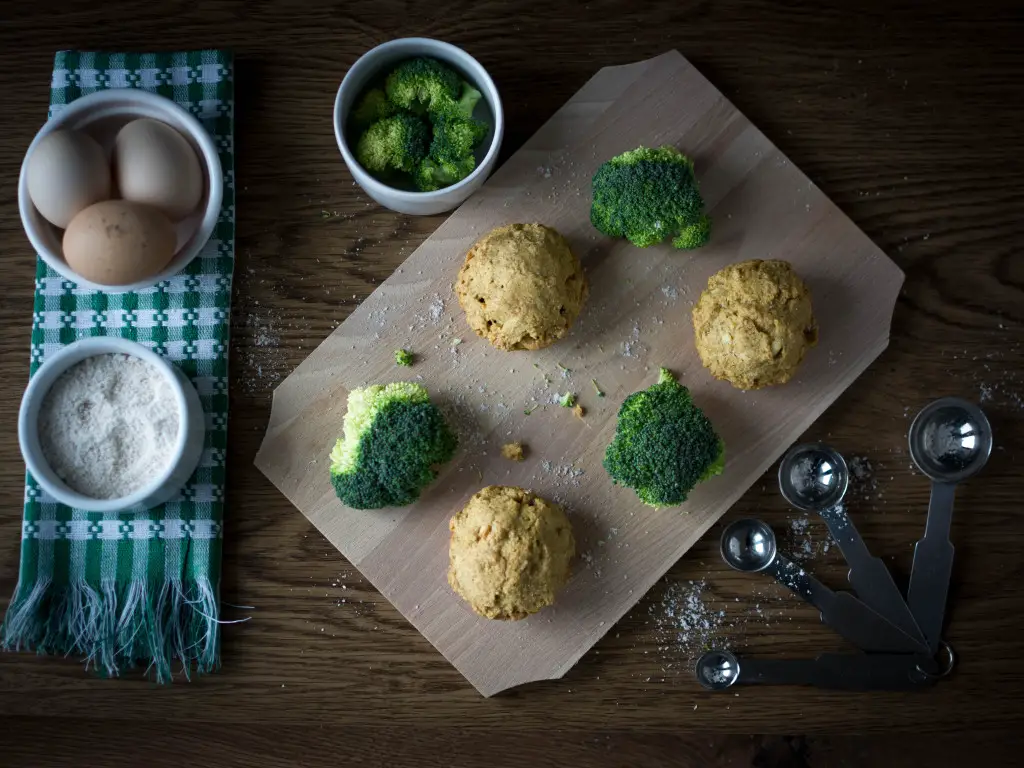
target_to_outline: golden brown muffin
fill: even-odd
[[[568,581],[575,544],[571,525],[561,507],[524,489],[510,486],[488,486],[477,492],[451,520],[449,583],[455,592],[468,602],[473,611],[487,619],[522,619],[553,603],[557,591]]]
[[[812,310],[810,291],[788,262],[777,260],[750,260],[730,265],[711,276],[692,313],[697,349],[704,365],[717,378],[728,381],[739,389],[750,390],[787,382],[793,375],[808,349],[818,342],[818,328]]]
[[[492,230],[471,248],[460,271],[456,291],[468,323],[477,335],[486,338],[496,347],[503,350],[533,350],[545,348],[565,336],[578,316],[585,301],[588,290],[580,261],[571,251],[567,242],[556,230],[540,224],[511,224]]]

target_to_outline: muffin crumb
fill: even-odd
[[[525,456],[524,447],[521,442],[516,441],[504,444],[501,448],[501,455],[506,459],[513,461],[520,462],[524,460]]]

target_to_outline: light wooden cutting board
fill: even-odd
[[[297,368],[274,393],[272,416],[256,464],[305,516],[486,696],[528,681],[561,677],[740,496],[884,349],[903,274],[814,184],[676,51],[645,62],[602,70]],[[451,592],[446,582],[448,519],[475,491],[487,484],[519,484],[567,505],[580,551],[572,579],[554,606],[522,622],[491,622],[477,617]],[[498,224],[541,221],[562,231],[581,257],[591,285],[590,299],[570,337],[541,352],[501,353],[471,333],[450,287],[471,243]],[[708,376],[694,349],[690,309],[711,273],[732,262],[756,257],[789,259],[811,287],[822,340],[788,385],[746,394]],[[359,511],[346,508],[333,496],[327,455],[339,434],[350,388],[411,378],[421,380],[459,428],[462,450],[416,504],[402,509]],[[654,382],[660,365],[673,369],[704,409],[728,446],[725,475],[699,486],[683,507],[657,510],[642,505],[630,490],[612,486],[600,464],[614,431],[616,410],[625,396]],[[698,179],[714,225],[710,244],[691,254],[660,247],[641,250],[600,236],[589,224],[590,178],[601,162],[627,149],[672,144],[695,158]],[[576,391],[587,412],[583,421],[550,402],[553,394]],[[499,446],[512,438],[529,445],[528,460],[518,465],[500,458]],[[394,366],[396,348],[412,349],[419,362],[410,370]],[[595,378],[607,396],[598,399],[590,381]]]

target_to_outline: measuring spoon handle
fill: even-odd
[[[823,654],[814,659],[742,659],[739,665],[738,684],[806,685],[827,689],[856,690],[907,690],[931,685],[936,678],[924,673],[920,667],[928,661],[922,657],[910,655]]]
[[[932,654],[936,653],[940,641],[954,557],[954,548],[950,540],[955,489],[955,484],[933,482],[924,537],[916,543],[907,600],[910,609],[926,638]]]
[[[922,653],[927,647],[925,638],[904,598],[883,561],[871,554],[845,509],[838,506],[819,512],[849,566],[848,580],[862,602],[916,641]]]
[[[819,609],[823,621],[838,633],[864,651],[896,653],[919,653],[924,650],[920,644],[847,592],[836,593],[820,582],[804,569],[781,555],[774,560],[770,569],[776,580]]]

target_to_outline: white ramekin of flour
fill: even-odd
[[[30,473],[45,493],[61,504],[88,511],[107,512],[150,508],[172,499],[188,480],[202,456],[205,434],[205,417],[196,389],[176,367],[138,343],[120,338],[94,337],[72,343],[49,357],[32,378],[21,403],[18,426],[21,449]]]

